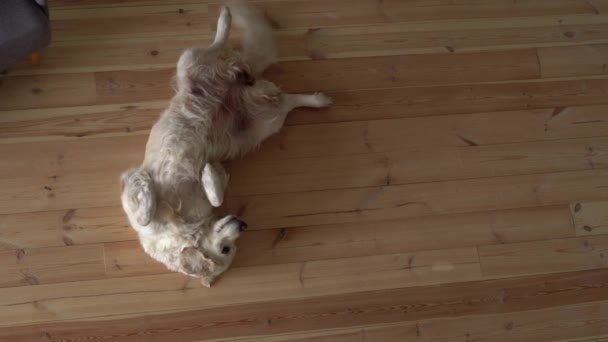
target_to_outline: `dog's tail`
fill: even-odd
[[[242,0],[231,0],[226,2],[231,11],[234,24],[245,31],[242,41],[244,59],[251,69],[252,75],[258,76],[267,68],[272,64],[276,63],[278,59],[277,54],[277,50],[272,31],[272,27],[262,12],[254,6]]]
[[[121,186],[122,190],[121,199],[123,208],[127,215],[132,225],[137,229],[137,225],[142,226],[147,226],[151,221],[154,216],[156,209],[156,201],[153,182],[149,173],[141,169],[130,169],[122,174],[121,179]]]

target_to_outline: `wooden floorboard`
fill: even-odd
[[[164,313],[109,319],[74,320],[4,328],[0,330],[0,338],[39,338],[47,336],[57,340],[94,339],[103,336],[117,340],[160,341],[171,339],[178,340],[190,340],[218,338],[233,338],[260,335],[281,334],[314,330],[354,327],[364,325],[422,321],[437,318],[480,317],[484,315],[511,314],[554,307],[590,304],[604,301],[608,292],[608,271],[604,270],[587,271],[469,283],[465,283],[338,295],[296,300],[268,302],[263,305],[249,304],[192,311],[186,313]],[[508,318],[503,321],[504,326],[511,322]],[[596,336],[593,331],[587,331],[587,335]],[[567,319],[578,318],[566,314]]]
[[[184,48],[209,44],[214,35],[220,0],[51,0],[52,41],[37,67],[24,61],[0,74],[0,338],[4,341],[383,341],[606,341],[608,329],[608,0],[437,1],[411,0],[255,0],[272,24],[281,60],[264,75],[289,92],[325,91],[334,99],[334,106],[324,110],[296,109],[287,119],[285,128],[244,159],[225,163],[231,175],[226,201],[218,213],[239,214],[251,228],[241,236],[234,266],[209,290],[195,280],[171,272],[145,255],[119,204],[119,174],[141,162],[148,132],[172,95],[171,79],[177,59]],[[238,45],[241,33],[237,28],[230,39]]]
[[[604,234],[608,233],[608,202],[586,202],[582,203],[573,203],[571,206],[572,213],[577,236]]]
[[[407,323],[370,326],[281,335],[269,335],[250,338],[238,339],[238,341],[270,341],[274,342],[283,341],[322,341],[326,342],[351,341],[401,341],[405,338],[420,341],[435,341],[440,340],[461,341],[480,340],[503,341],[536,341],[553,340],[579,337],[597,333],[602,334],[608,331],[605,318],[602,314],[608,304],[604,302],[580,305],[505,314],[456,318],[423,320],[415,323]],[[234,339],[218,339],[214,341],[226,341]],[[551,323],[547,324],[548,319]]]

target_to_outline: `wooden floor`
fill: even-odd
[[[284,130],[255,153],[228,166],[232,176],[225,212],[242,214],[252,228],[241,238],[235,266],[209,290],[196,281],[167,271],[144,255],[120,208],[118,175],[141,161],[148,130],[172,94],[169,82],[177,57],[184,47],[207,44],[212,37],[219,6],[215,0],[50,0],[54,43],[43,52],[41,66],[19,65],[0,76],[0,341],[189,341],[206,340],[277,341],[608,341],[608,0],[262,0],[260,4],[276,26],[282,61],[267,74],[289,92],[326,91],[336,102],[331,109],[293,111]]]

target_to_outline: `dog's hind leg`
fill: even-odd
[[[306,107],[319,108],[326,107],[332,104],[331,98],[321,93],[317,93],[313,94],[282,94],[278,97],[280,102],[271,110],[266,111],[266,113],[272,113],[272,117],[267,117],[260,121],[252,132],[255,145],[259,144],[270,136],[278,132],[282,127],[289,112],[295,108],[300,107]]]
[[[223,5],[220,11],[220,15],[217,22],[217,28],[215,37],[213,42],[209,48],[217,48],[222,49],[227,43],[231,27],[232,17],[229,8]]]
[[[151,221],[154,216],[156,209],[156,201],[152,179],[148,173],[141,169],[131,169],[122,174],[121,181],[122,192],[121,199],[123,208],[132,223],[136,223],[141,226],[147,226]],[[132,226],[137,227],[137,225]]]
[[[196,68],[201,65],[201,58],[205,53],[220,54],[226,49],[231,26],[232,19],[229,8],[223,5],[220,12],[220,15],[217,22],[217,31],[213,43],[205,49],[200,47],[189,48],[183,52],[178,61],[177,66],[176,78],[178,90],[191,90],[192,82],[191,75]]]
[[[277,62],[277,50],[270,24],[261,11],[256,7],[241,0],[228,1],[228,4],[234,17],[235,25],[244,30],[244,34],[242,39],[243,57],[244,62],[249,65],[251,73],[254,77],[258,77],[261,73],[271,65]]]
[[[326,95],[322,93],[316,93],[312,94],[282,94],[282,100],[281,105],[282,109],[288,112],[298,107],[302,107],[321,108],[326,107],[332,104],[331,98]]]

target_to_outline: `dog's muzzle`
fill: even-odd
[[[237,224],[239,231],[243,231],[247,229],[248,228],[248,224],[244,221],[237,217],[235,217],[230,221],[234,221]]]

